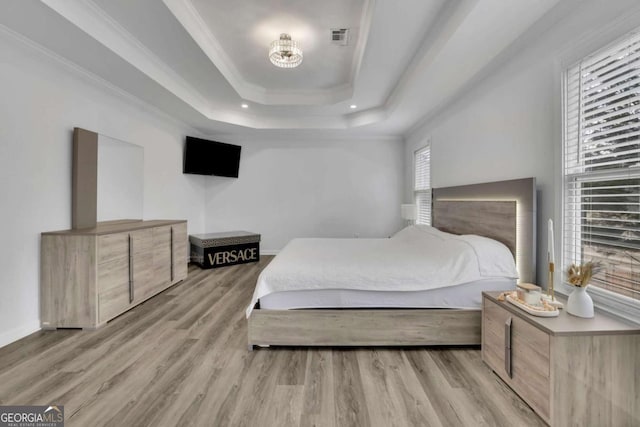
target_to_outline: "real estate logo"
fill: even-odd
[[[0,427],[64,427],[64,406],[52,406],[0,406]]]

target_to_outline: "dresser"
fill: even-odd
[[[140,221],[125,220],[98,223],[96,227],[41,233],[41,325],[43,329],[66,328],[96,328],[174,284],[186,278],[187,274],[188,253],[187,222],[183,220],[166,220]]]
[[[552,426],[619,426],[640,425],[640,326],[622,322],[598,312],[594,319],[584,319],[572,316],[562,310],[557,318],[545,318],[532,316],[507,302],[498,301],[499,292],[484,292],[482,311],[482,360],[543,419]]]

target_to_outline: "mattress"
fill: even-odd
[[[281,310],[296,309],[335,308],[435,308],[480,309],[482,301],[481,293],[485,291],[504,291],[515,290],[517,280],[508,278],[496,278],[476,281],[459,285],[421,291],[375,291],[344,289],[331,289],[286,291],[269,294],[259,299],[261,309]]]
[[[412,292],[423,292],[496,279],[511,279],[513,283],[518,276],[513,256],[506,246],[494,240],[472,235],[457,236],[426,226],[411,226],[402,230],[389,239],[293,239],[283,249],[260,274],[251,302],[246,311],[248,317],[258,301],[264,301],[269,295],[281,293],[286,297],[297,292],[314,291],[312,299],[333,297],[325,303],[335,307],[335,299],[347,296],[361,295],[358,291],[379,293],[385,298],[378,298],[376,304],[392,295],[404,298]],[[308,307],[309,302],[300,304]]]

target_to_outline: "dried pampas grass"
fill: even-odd
[[[580,287],[584,287],[589,284],[593,276],[596,272],[596,265],[592,262],[587,262],[586,264],[582,264],[578,265],[573,264],[568,268],[567,272],[568,282],[573,286]]]

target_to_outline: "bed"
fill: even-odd
[[[433,227],[421,226],[407,227],[389,239],[293,239],[260,274],[253,298],[247,310],[249,347],[276,345],[327,346],[462,345],[480,344],[480,304],[482,291],[514,289],[517,280],[532,282],[535,278],[535,179],[515,180],[433,189]]]

